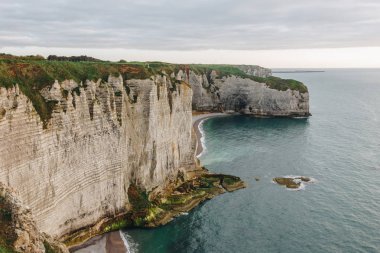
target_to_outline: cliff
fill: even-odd
[[[20,201],[15,191],[1,183],[0,184],[0,216],[1,214],[0,223],[0,252],[5,253],[16,251],[19,252],[34,252],[38,253],[49,252],[69,253],[64,244],[58,242],[46,234],[40,232],[36,225],[32,215],[31,210]]]
[[[189,86],[184,83],[177,85],[177,91],[171,92],[165,77],[157,77],[152,80],[131,80],[127,82],[130,92],[129,96],[124,90],[122,77],[110,77],[106,83],[88,81],[86,88],[80,88],[80,95],[70,92],[79,85],[73,81],[55,82],[50,90],[41,92],[48,100],[57,102],[46,130],[43,123],[27,97],[17,87],[10,89],[0,88],[0,104],[5,113],[0,120],[0,165],[0,181],[17,189],[23,202],[33,210],[39,228],[50,235],[59,237],[82,227],[96,222],[105,215],[119,213],[128,209],[128,200],[127,191],[130,184],[135,183],[147,191],[157,188],[163,188],[168,182],[176,177],[179,171],[194,167],[194,158],[191,143],[191,102],[192,92]],[[67,98],[63,98],[64,91],[69,91]]]
[[[193,95],[192,106],[194,110],[201,111],[213,111],[236,112],[258,116],[306,117],[310,115],[309,110],[309,94],[306,86],[299,82],[294,80],[285,80],[271,76],[271,71],[260,67],[236,66],[237,69],[244,70],[244,74],[239,72],[231,74],[212,69],[208,71],[202,72],[190,71],[188,78],[193,90]],[[182,70],[178,72],[177,79],[186,80],[187,76]]]
[[[177,65],[157,63],[130,63],[126,64],[53,62],[42,60],[7,58],[0,61],[0,182],[17,190],[17,199],[31,210],[38,233],[45,233],[54,238],[72,245],[99,233],[110,231],[126,225],[150,226],[164,224],[179,212],[229,189],[238,189],[244,186],[238,178],[218,175],[210,175],[200,167],[194,156],[196,139],[192,130],[192,109],[207,110],[233,110],[246,113],[272,115],[308,115],[307,90],[300,83],[282,82],[281,90],[274,89],[274,85],[281,85],[279,81],[270,77],[254,77],[237,67],[222,65]]]

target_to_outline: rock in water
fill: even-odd
[[[302,177],[277,177],[273,179],[273,181],[280,185],[283,185],[287,187],[285,188],[296,189],[301,188],[302,182],[309,182],[312,180],[308,177],[300,176]]]

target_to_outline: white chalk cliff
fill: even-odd
[[[18,190],[21,200],[31,208],[39,228],[50,235],[58,237],[87,225],[95,223],[99,218],[120,212],[128,208],[127,188],[131,182],[136,182],[147,190],[151,190],[156,187],[163,187],[167,181],[177,176],[178,171],[191,168],[194,164],[194,153],[191,144],[191,105],[192,89],[186,84],[177,85],[177,92],[168,91],[168,84],[165,76],[146,80],[130,80],[126,83],[132,89],[129,97],[125,91],[122,79],[110,77],[107,83],[88,82],[86,88],[82,88],[79,96],[70,92],[66,100],[60,91],[70,89],[78,85],[71,81],[54,84],[50,90],[50,99],[59,100],[47,129],[43,129],[43,124],[28,98],[16,88],[8,90],[0,88],[0,107],[7,112],[0,118],[0,181]],[[132,93],[137,96],[136,101],[131,100]]]
[[[45,99],[55,103],[53,114],[45,127],[29,98],[20,91],[16,83],[13,88],[0,88],[0,182],[16,190],[21,202],[29,207],[39,230],[58,239],[79,229],[94,224],[104,217],[110,217],[129,210],[128,188],[131,183],[136,184],[146,190],[158,192],[177,177],[179,172],[193,170],[196,163],[194,155],[194,138],[192,131],[192,109],[213,111],[218,110],[243,112],[248,114],[282,116],[309,116],[308,94],[292,90],[281,91],[269,88],[263,83],[235,76],[218,77],[214,70],[209,76],[191,71],[189,77],[181,70],[172,74],[177,80],[176,85],[169,74],[157,75],[149,79],[139,80],[124,80],[120,77],[110,76],[107,81],[89,81],[81,85],[71,80],[56,82],[47,88],[39,91]],[[270,75],[268,71],[261,70],[263,75]]]
[[[250,114],[258,116],[283,116],[288,117],[301,116],[309,116],[309,96],[308,92],[301,92],[298,90],[279,90],[271,88],[263,82],[256,81],[251,79],[233,75],[220,77],[216,71],[212,71],[209,75],[205,74],[200,74],[190,71],[189,76],[189,81],[193,90],[193,95],[192,106],[194,110],[203,111],[214,111],[237,112],[246,114]],[[177,79],[186,80],[186,74],[181,71],[177,74]],[[260,77],[266,77],[271,74],[260,69],[261,72],[257,71]],[[257,73],[251,69],[246,73]]]

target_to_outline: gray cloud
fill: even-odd
[[[113,48],[169,50],[224,49],[269,49],[380,46],[380,2],[376,0],[321,0],[317,1],[301,0],[186,0],[109,0],[105,1],[83,0],[2,0],[0,4],[0,47],[23,46],[90,48]]]

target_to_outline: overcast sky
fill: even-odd
[[[90,53],[94,56],[112,60],[124,58],[128,60],[162,60],[176,62],[197,62],[270,64],[270,67],[347,67],[380,66],[380,0],[374,0],[243,0],[105,0],[0,0],[0,51],[18,54],[73,54]],[[298,54],[298,61],[283,59]],[[353,62],[348,63],[346,53]],[[325,54],[326,59],[320,59]]]

